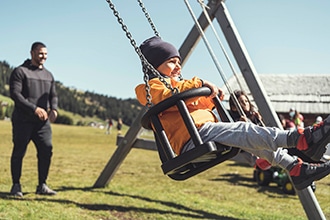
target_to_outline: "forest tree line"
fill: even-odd
[[[120,117],[122,119],[124,124],[129,125],[134,121],[142,107],[136,99],[119,99],[110,96],[102,95],[87,91],[81,91],[75,88],[71,88],[67,87],[60,82],[56,80],[56,89],[58,96],[58,107],[66,111],[78,114],[84,117],[88,116],[91,117],[95,116],[103,120],[107,120],[109,118],[116,120]],[[0,93],[1,95],[9,97],[9,81],[10,75],[14,68],[15,67],[10,66],[8,62],[4,61],[0,61]],[[0,115],[10,117],[12,112],[13,106],[9,106],[6,108],[6,112],[2,112],[0,107]],[[71,124],[70,123],[71,120],[57,120],[57,123]]]

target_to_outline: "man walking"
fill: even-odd
[[[21,65],[14,69],[10,77],[10,97],[15,101],[15,106],[12,117],[12,122],[13,148],[11,159],[11,172],[13,185],[10,192],[13,196],[23,197],[20,180],[22,169],[22,161],[27,149],[28,143],[32,140],[35,145],[37,151],[38,167],[38,185],[36,191],[37,194],[46,195],[56,195],[55,191],[49,188],[46,184],[46,180],[48,176],[52,153],[52,132],[50,122],[54,122],[57,117],[57,104],[58,100],[55,88],[55,83],[53,75],[43,66],[47,58],[47,49],[44,43],[36,42],[32,44],[30,53],[32,58],[27,60]]]

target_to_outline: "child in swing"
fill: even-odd
[[[229,123],[227,122],[219,122],[212,111],[213,105],[212,98],[218,95],[222,101],[224,97],[223,91],[211,82],[195,77],[191,79],[181,79],[181,58],[177,49],[171,44],[158,37],[153,37],[144,41],[140,46],[141,52],[148,61],[161,75],[165,81],[180,92],[191,89],[205,86],[211,88],[211,93],[209,97],[198,97],[187,104],[188,109],[197,127],[204,142],[211,141],[238,148],[255,155],[268,161],[273,166],[278,166],[288,171],[297,190],[301,190],[310,185],[314,181],[326,177],[330,172],[330,161],[323,163],[308,163],[304,162],[299,158],[288,154],[284,151],[276,150],[283,148],[296,148],[315,161],[319,161],[326,150],[326,146],[330,139],[330,115],[316,127],[308,127],[303,130],[297,131],[291,131],[283,130],[273,127],[264,127],[256,125],[252,123],[240,122]],[[160,115],[160,119],[175,153],[178,154],[184,153],[194,147],[189,135],[185,128],[184,123],[177,109],[173,107],[166,110]],[[152,103],[156,104],[168,98],[172,95],[172,91],[168,88],[149,70],[148,74],[149,78],[150,94],[152,98]],[[142,105],[147,105],[145,84],[140,84],[135,89],[137,98]]]

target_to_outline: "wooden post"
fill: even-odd
[[[157,147],[155,142],[154,140],[144,139],[137,138],[134,143],[133,142],[132,148],[135,148],[149,150],[157,151]],[[117,145],[119,145],[121,141],[125,139],[123,136],[117,136]]]
[[[119,144],[116,150],[101,173],[96,182],[94,183],[93,188],[98,188],[105,187],[111,180],[115,174],[119,167],[130,151],[134,143],[138,136],[142,131],[141,123],[141,119],[145,112],[147,111],[148,107],[144,107],[140,112],[139,114],[128,130],[124,138]]]

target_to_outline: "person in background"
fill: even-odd
[[[279,117],[281,123],[284,130],[295,130],[296,128],[295,124],[290,120],[285,118],[284,115],[280,114]]]
[[[313,126],[317,125],[323,121],[322,117],[321,116],[317,116],[315,121],[313,125]]]
[[[38,185],[36,189],[36,194],[45,195],[56,195],[55,191],[49,188],[46,184],[47,179],[51,162],[53,145],[52,144],[52,132],[50,123],[55,121],[57,117],[58,98],[55,88],[55,82],[52,73],[45,68],[44,64],[47,58],[47,49],[44,43],[36,42],[32,44],[30,53],[32,58],[25,60],[23,64],[13,70],[9,80],[10,90],[10,96],[14,101],[15,105],[12,117],[12,126],[13,148],[11,158],[11,163],[12,187],[9,194],[20,197],[23,197],[20,181],[23,158],[27,149],[28,143],[32,140],[35,145],[37,151],[38,167]]]
[[[304,118],[302,114],[298,112],[295,108],[290,108],[289,113],[290,120],[294,123],[297,129],[303,129],[304,127]]]
[[[255,124],[261,126],[263,125],[262,118],[260,114],[256,109],[254,105],[252,104],[247,95],[244,91],[240,90],[235,90],[231,96],[230,95],[229,102],[230,110],[229,112],[231,116],[235,122],[240,121],[242,121]],[[258,157],[248,152],[241,150],[238,154],[231,159],[233,161],[249,165],[249,166],[253,167],[256,165],[256,161]],[[236,104],[240,105],[241,108],[244,114],[245,115],[241,115],[240,111],[237,108]],[[235,103],[237,99],[238,103]]]
[[[273,127],[264,127],[256,125],[252,123],[240,122],[226,123],[218,121],[216,117],[212,112],[214,106],[212,98],[218,95],[221,100],[225,99],[223,91],[211,82],[195,77],[191,79],[182,79],[181,74],[181,58],[177,49],[171,44],[155,36],[144,41],[139,48],[144,56],[153,67],[159,72],[160,76],[155,75],[152,70],[146,73],[149,77],[148,86],[148,91],[152,98],[152,104],[156,104],[172,96],[172,90],[165,85],[159,78],[160,77],[179,92],[206,86],[212,91],[209,97],[197,97],[187,104],[188,110],[204,142],[211,141],[238,148],[253,154],[268,161],[274,166],[279,166],[289,172],[294,185],[297,190],[301,190],[312,184],[313,180],[318,180],[327,176],[330,172],[330,161],[325,163],[308,163],[304,162],[299,158],[290,155],[283,151],[279,154],[274,154],[277,149],[285,147],[292,148],[296,148],[301,151],[309,157],[319,160],[326,149],[326,144],[330,139],[330,115],[317,127],[307,127],[303,132],[283,130]],[[161,121],[174,152],[179,155],[195,147],[186,129],[177,107],[173,107],[166,110],[159,115]],[[147,102],[147,93],[145,84],[141,84],[136,86],[135,90],[138,101],[144,106]]]
[[[247,95],[244,91],[240,90],[235,90],[231,96],[230,97],[229,101],[230,109],[230,113],[234,121],[242,121],[249,122],[253,123],[257,125],[263,126],[262,117],[254,105],[252,104]],[[241,115],[236,106],[235,101],[233,97],[233,95],[235,95],[236,99],[244,112],[244,115]]]
[[[121,134],[122,125],[123,123],[121,118],[118,118],[117,125],[118,134]]]
[[[113,122],[111,118],[110,117],[107,121],[106,134],[110,134],[113,124]]]

